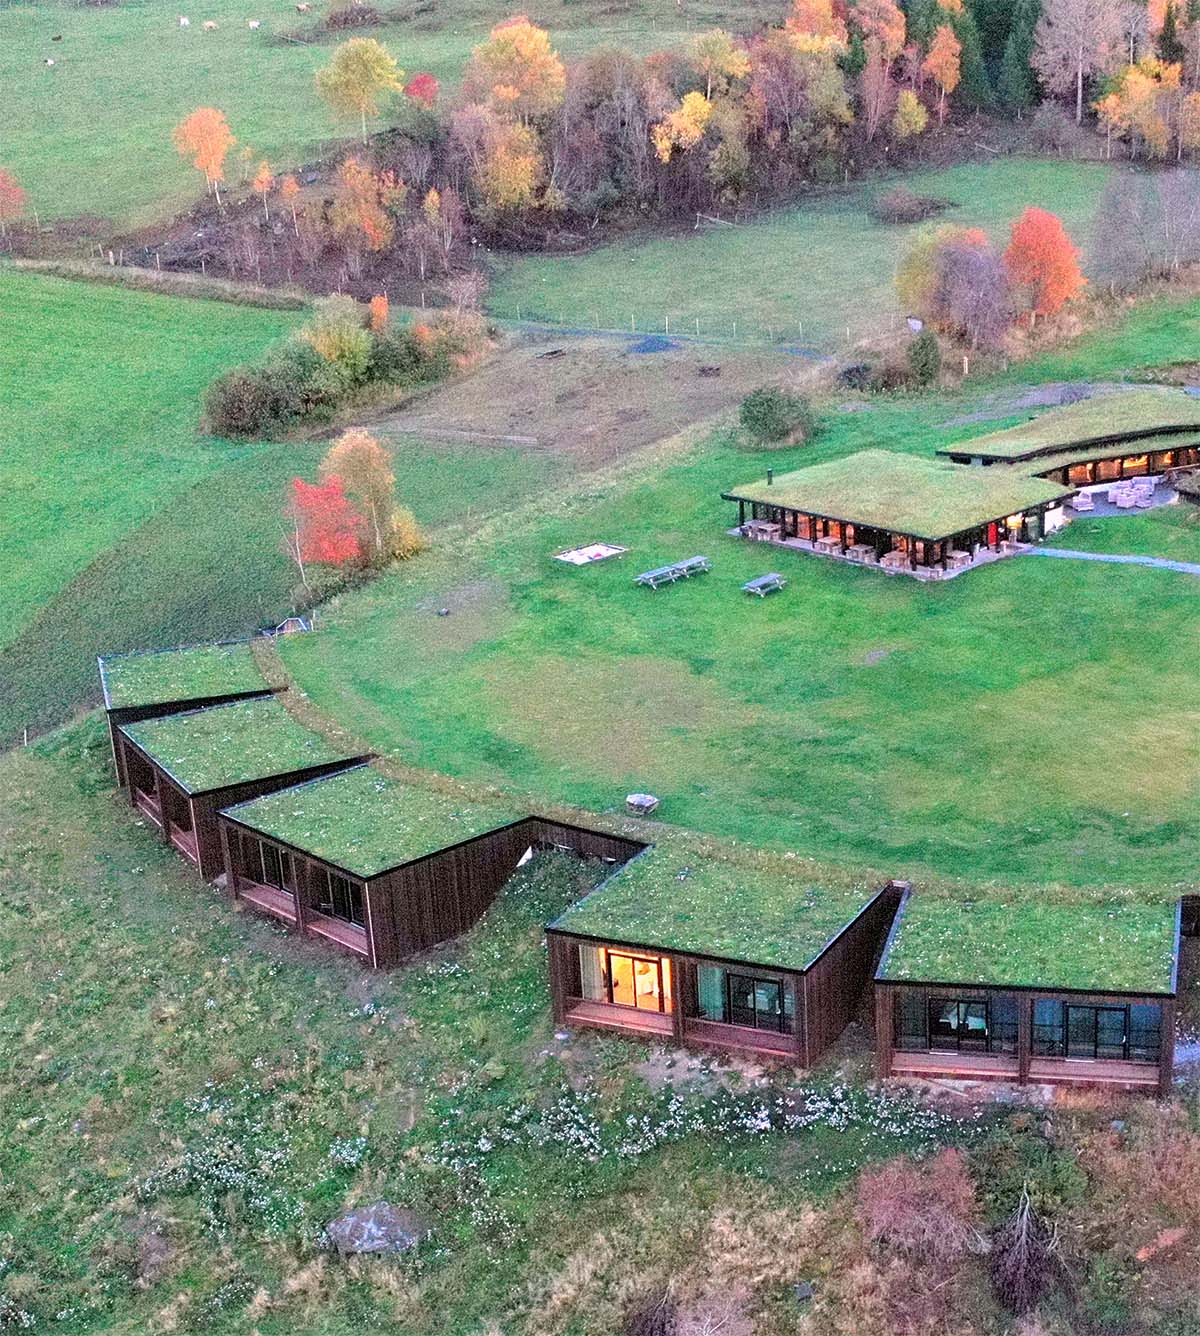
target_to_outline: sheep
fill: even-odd
[[[255,19],[248,20],[247,25],[250,30],[258,30],[262,21]]]
[[[45,58],[44,62],[45,66],[50,67],[55,66],[56,62],[53,58]]]
[[[212,20],[206,20],[202,25],[204,31],[209,32],[217,30],[218,26],[217,22]]]
[[[308,3],[297,3],[295,6],[297,13],[307,13],[311,11],[311,5]]]
[[[186,16],[180,15],[178,18],[178,26],[181,28],[185,28],[190,26],[190,19]]]

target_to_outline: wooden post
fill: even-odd
[[[690,986],[690,966],[686,958],[669,954],[666,958],[669,964],[672,987],[672,1021],[673,1037],[675,1044],[681,1047],[685,1045],[685,1022]]]
[[[219,821],[222,856],[226,877],[226,893],[236,901],[239,897],[239,881],[240,873],[233,860],[228,828],[224,821]]]
[[[888,985],[876,982],[875,987],[876,1073],[879,1080],[887,1079],[892,1073],[893,1027],[893,989]]]
[[[1034,999],[1031,995],[1017,994],[1018,1016],[1018,1031],[1017,1038],[1018,1060],[1018,1084],[1028,1084],[1032,1054],[1032,1023]]]
[[[1160,1053],[1158,1094],[1161,1099],[1169,1097],[1173,1084],[1173,1077],[1175,1042],[1176,1002],[1174,998],[1162,1000],[1162,1021],[1160,1035]]]
[[[310,867],[308,859],[296,854],[287,854],[291,861],[293,888],[293,896],[297,930],[302,933],[306,932],[307,926],[306,899],[304,891]]]
[[[797,1064],[801,1067],[808,1067],[808,1013],[806,992],[804,986],[804,974],[792,974],[788,986],[792,989],[794,1025],[794,1049]]]

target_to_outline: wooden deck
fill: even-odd
[[[1154,1064],[1110,1060],[1094,1061],[1064,1059],[1034,1058],[1030,1064],[1028,1083],[1092,1086],[1111,1086],[1130,1089],[1155,1089],[1158,1084],[1158,1067]],[[925,1078],[940,1077],[953,1080],[996,1080],[1016,1083],[1018,1079],[1017,1056],[979,1053],[927,1052],[897,1052],[893,1054],[892,1075]]]
[[[568,1023],[638,1035],[671,1037],[674,1033],[671,1014],[641,1010],[635,1008],[573,999],[569,1002],[566,1019]]]
[[[370,959],[370,949],[365,929],[343,920],[314,913],[308,913],[305,926],[309,934],[331,942],[363,958]]]
[[[189,861],[199,867],[199,855],[196,835],[194,830],[185,830],[172,824],[169,828],[170,843]]]
[[[689,1018],[685,1021],[684,1042],[708,1048],[749,1053],[797,1063],[796,1039],[793,1034]]]
[[[238,896],[239,900],[266,914],[294,925],[298,919],[293,895],[276,887],[243,881],[239,885]]]
[[[162,813],[156,798],[153,794],[134,788],[134,802],[139,811],[156,826],[162,828]]]

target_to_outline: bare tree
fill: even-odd
[[[1134,64],[1145,50],[1149,40],[1149,14],[1144,0],[1124,0],[1118,7],[1118,13],[1123,54],[1129,64]]]
[[[1056,1238],[1032,1207],[1027,1188],[1023,1188],[1017,1208],[997,1233],[994,1239],[990,1256],[991,1279],[997,1296],[1005,1307],[1017,1314],[1025,1314],[1037,1306],[1052,1278]]]
[[[1052,92],[1063,94],[1075,90],[1075,123],[1082,123],[1085,79],[1108,68],[1115,54],[1124,51],[1120,9],[1110,0],[1047,0],[1035,32],[1034,67],[1045,84]]]
[[[982,246],[967,241],[948,244],[940,250],[937,257],[933,304],[943,323],[960,331],[973,347],[999,347],[1012,321],[1013,303],[1008,272],[1000,255],[990,246]]]

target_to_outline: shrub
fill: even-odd
[[[1012,1313],[1024,1314],[1036,1307],[1049,1285],[1052,1276],[1054,1237],[1031,1206],[1028,1194],[1023,1192],[1016,1210],[995,1235],[989,1260],[989,1269],[994,1289],[1000,1302]]]
[[[898,353],[894,353],[888,356],[871,371],[868,388],[875,392],[894,392],[908,389],[916,383],[911,367],[906,357]]]
[[[1035,148],[1042,152],[1062,154],[1076,152],[1086,132],[1076,125],[1072,117],[1059,103],[1044,100],[1038,107],[1031,118],[1030,136]]]
[[[345,394],[346,385],[343,376],[305,340],[295,339],[286,343],[275,353],[267,364],[294,387],[297,402],[296,417],[314,421],[329,421]]]
[[[812,411],[806,400],[775,387],[763,386],[749,393],[742,402],[740,412],[741,425],[761,444],[778,443],[795,443],[811,437],[814,424]]]
[[[881,1243],[897,1253],[929,1263],[947,1266],[966,1254],[976,1238],[977,1199],[962,1151],[948,1148],[921,1165],[902,1158],[863,1172],[859,1179],[856,1215],[867,1242]]]
[[[355,1],[350,4],[331,10],[325,20],[325,28],[335,31],[378,26],[380,22],[379,11],[373,6]]]
[[[276,365],[236,368],[224,374],[211,384],[205,396],[204,411],[209,430],[220,436],[250,438],[267,436],[287,428],[300,415],[300,398],[295,383],[283,367]]]
[[[942,361],[940,347],[934,333],[926,328],[909,345],[907,355],[908,368],[914,385],[925,387],[935,383],[940,373]]]
[[[368,377],[372,348],[372,335],[365,325],[367,313],[357,301],[347,296],[335,295],[322,299],[314,304],[314,318],[300,333],[321,356],[338,371],[348,388],[363,383]]]
[[[428,548],[429,542],[411,510],[404,506],[396,506],[392,516],[392,529],[390,547],[390,554],[398,560],[406,560]]]
[[[395,382],[401,384],[419,379],[424,356],[410,329],[400,330],[390,328],[374,339],[369,362],[368,375],[371,380]]]
[[[1177,480],[1175,485],[1178,493],[1183,499],[1196,505],[1200,505],[1200,473],[1192,473]]]
[[[905,185],[900,185],[874,196],[868,208],[868,213],[876,221],[888,224],[908,224],[923,221],[940,213],[949,206],[949,201],[936,197],[918,195]]]

